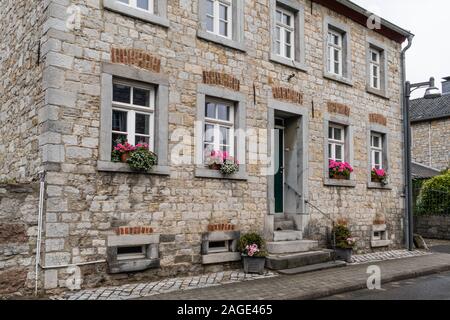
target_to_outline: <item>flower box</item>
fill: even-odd
[[[264,270],[266,258],[264,257],[254,257],[244,256],[242,257],[243,261],[244,272],[247,273],[253,273],[264,274]]]
[[[345,162],[340,162],[332,160],[330,160],[329,163],[329,176],[331,179],[344,180],[350,180],[350,176],[353,171],[352,167],[349,163]]]

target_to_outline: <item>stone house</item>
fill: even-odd
[[[442,96],[434,99],[424,99],[424,98],[412,100],[410,108],[412,136],[412,155],[413,161],[422,165],[441,171],[450,168],[450,77],[445,77],[442,86]]]
[[[382,19],[377,28],[366,22],[376,19],[349,1],[297,0],[147,0],[20,0],[1,3],[0,110],[0,230],[9,236],[1,237],[0,265],[3,293],[37,286],[49,290],[112,283],[229,267],[240,257],[235,250],[239,232],[263,232],[273,253],[306,251],[326,244],[332,219],[346,218],[361,251],[402,247],[404,218],[403,179],[403,123],[401,105],[401,45],[412,34]],[[118,137],[124,137],[133,144],[144,140],[158,156],[158,164],[150,173],[134,172],[125,163],[111,162],[112,147]],[[225,149],[239,161],[239,172],[226,176],[205,166],[204,150]],[[328,160],[349,162],[354,169],[347,180],[330,178]],[[384,168],[390,176],[386,185],[371,180],[371,168]],[[372,226],[381,217],[385,222],[384,229]],[[121,272],[139,271],[124,276]]]

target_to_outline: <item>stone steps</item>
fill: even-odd
[[[301,267],[289,269],[281,270],[277,271],[281,274],[288,275],[292,275],[310,272],[323,270],[341,267],[345,267],[347,265],[346,262],[342,261],[331,261],[323,263],[310,265],[309,265]]]
[[[312,251],[318,248],[318,241],[310,240],[297,240],[293,241],[287,241],[267,242],[266,247],[269,254],[277,254],[298,253],[303,252]]]
[[[320,251],[315,251],[298,253],[292,254],[270,255],[266,258],[266,267],[273,270],[281,270],[302,267],[315,264],[319,264],[331,261],[333,257],[333,254],[331,250],[324,250]]]
[[[274,234],[274,242],[283,241],[289,241],[302,240],[303,238],[303,236],[302,231],[290,230],[283,230],[281,231],[275,231]]]
[[[294,230],[295,228],[295,226],[294,221],[290,220],[282,219],[284,220],[275,220],[274,223],[274,229],[275,231],[286,230]]]

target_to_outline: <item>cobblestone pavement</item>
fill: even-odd
[[[75,292],[69,292],[59,296],[50,297],[53,300],[123,300],[132,299],[177,291],[182,291],[209,287],[254,280],[271,278],[278,275],[271,272],[267,272],[263,275],[253,274],[246,274],[241,271],[226,271],[224,272],[210,273],[205,275],[188,277],[164,279],[156,282],[130,284],[114,287],[106,287],[83,290]]]
[[[407,258],[428,255],[432,252],[416,250],[415,251],[401,250],[393,250],[391,251],[379,252],[360,255],[352,255],[352,264],[362,264],[371,262],[382,261],[397,259]]]
[[[146,300],[281,300],[304,299],[314,299],[366,288],[368,276],[367,271],[368,264],[358,264],[345,267],[289,276],[281,276],[249,282],[243,282],[219,286],[212,288],[206,288],[151,296],[142,298]],[[381,280],[382,284],[390,282],[413,278],[450,270],[450,255],[435,253],[403,259],[381,261],[373,263],[381,268]]]

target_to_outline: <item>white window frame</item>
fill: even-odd
[[[343,45],[344,35],[337,31],[328,28],[327,43],[327,71],[334,75],[343,76]],[[338,41],[337,45],[331,40],[333,37],[337,37]],[[334,58],[336,51],[338,54],[338,62]],[[338,70],[336,70],[335,64],[338,63]]]
[[[149,6],[148,10],[141,8],[137,6],[137,0],[128,0],[128,3],[125,3],[119,0],[115,0],[118,2],[122,4],[133,8],[139,10],[153,14],[154,14],[154,0],[148,0],[148,4]]]
[[[221,146],[229,146],[230,151],[228,155],[235,157],[234,131],[235,125],[234,116],[235,112],[234,108],[236,108],[232,102],[206,97],[204,109],[205,115],[204,113],[203,136],[203,143],[202,145],[204,157],[203,156],[204,162],[206,157],[205,151],[206,153],[205,144],[214,145],[213,150],[217,151],[221,150]],[[206,106],[208,103],[221,104],[229,107],[230,113],[230,120],[228,121],[218,119],[218,109],[216,106],[216,118],[210,118],[206,116]],[[230,144],[228,145],[221,144],[221,134],[220,127],[229,128],[229,137],[228,137]],[[206,130],[205,132],[206,125],[210,125],[214,127],[213,139],[213,143],[206,141]]]
[[[370,141],[371,155],[371,165],[372,169],[374,168],[379,169],[383,169],[383,135],[378,133],[372,132],[371,133]],[[375,163],[375,154],[379,153],[380,164]],[[380,142],[380,146],[375,146],[374,143],[374,137],[378,138]]]
[[[135,145],[135,137],[142,137],[149,138],[149,150],[154,152],[155,136],[155,95],[155,87],[150,85],[143,84],[125,80],[113,79],[113,91],[114,89],[114,84],[128,86],[131,88],[130,97],[130,103],[115,102],[112,98],[112,105],[111,114],[115,111],[127,112],[127,132],[116,131],[111,129],[113,134],[127,135],[127,140],[130,144]],[[136,114],[148,115],[150,117],[149,122],[149,135],[140,134],[136,134],[135,129]],[[149,90],[149,107],[145,107],[133,104],[134,88]]]
[[[336,161],[343,162],[345,161],[345,152],[346,146],[345,147],[346,136],[345,138],[346,131],[344,126],[339,125],[330,123],[329,125],[327,135],[328,133],[328,159]],[[342,150],[342,159],[336,159],[336,146],[341,146]],[[335,140],[334,131],[336,129],[341,130],[341,138],[340,140],[336,139]],[[329,134],[331,128],[332,136],[331,138]],[[330,152],[330,145],[331,147],[331,155]]]
[[[233,6],[231,1],[221,0],[205,0],[208,1],[213,2],[213,16],[207,13],[206,14],[207,17],[211,17],[213,20],[213,31],[206,29],[207,33],[208,32],[227,39],[233,39],[232,31],[233,33]],[[220,18],[220,5],[227,7],[228,20],[224,20]],[[223,21],[227,22],[227,36],[220,34],[220,22],[224,22]],[[206,17],[205,20],[206,22]]]
[[[294,13],[277,6],[275,16],[275,43],[279,43],[280,49],[278,53],[275,47],[275,53],[280,56],[287,59],[295,60],[295,53],[296,49],[295,44],[296,46],[295,39],[296,36],[295,31],[295,17]],[[283,19],[283,15],[289,16],[291,25],[285,25],[282,21],[278,21],[276,17],[278,13],[281,13]],[[289,32],[291,35],[291,43],[287,45],[286,38],[286,32]],[[286,53],[286,46],[291,46],[291,55],[289,58]],[[278,41],[276,37],[278,29],[280,30],[280,40]]]
[[[380,90],[381,88],[381,52],[378,50],[372,48],[369,50],[370,72],[370,87],[376,90]],[[372,58],[375,53],[376,57],[376,61]],[[374,72],[374,68],[376,68],[378,72]]]

